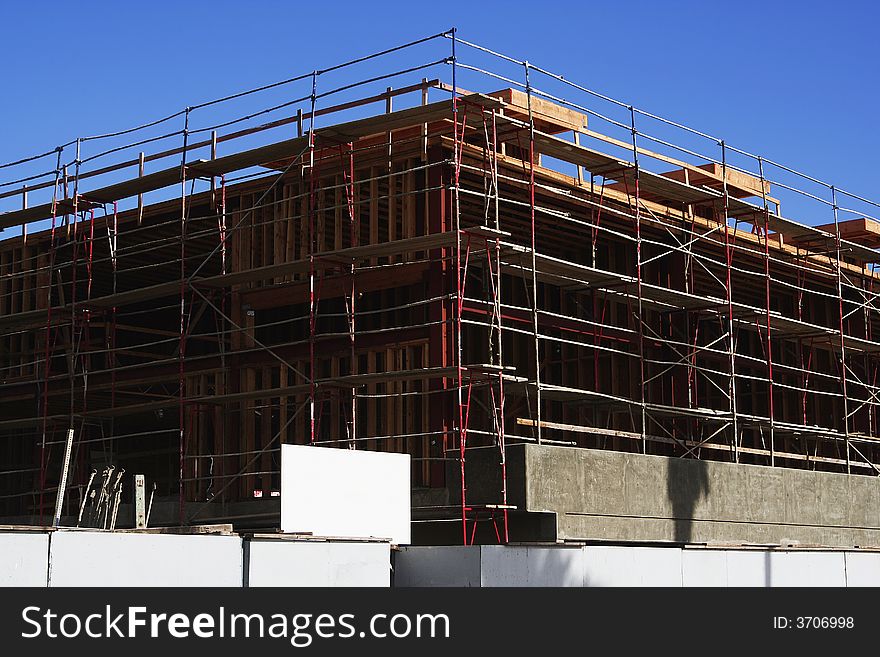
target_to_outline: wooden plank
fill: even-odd
[[[394,241],[398,239],[398,196],[397,191],[399,176],[392,167],[389,171],[388,184],[388,211],[386,217],[388,236],[388,241]],[[392,257],[388,262],[395,262]]]
[[[367,410],[367,419],[366,436],[373,437],[380,435],[382,433],[378,427],[378,420],[380,404],[382,400],[376,396],[380,390],[380,383],[366,382],[366,388],[368,399],[366,400]],[[372,351],[367,351],[365,355],[367,363],[367,370],[364,374],[371,375],[376,373],[378,353]],[[368,449],[375,450],[377,447],[377,441],[373,440],[368,440],[366,446]]]
[[[21,262],[20,271],[22,274],[22,285],[21,292],[22,296],[20,312],[26,312],[32,309],[32,296],[33,284],[35,279],[34,266],[32,254],[33,249],[27,246],[23,240],[21,251]]]
[[[334,214],[333,237],[333,250],[339,250],[343,248],[343,242],[344,226],[347,222],[347,204],[345,190],[342,176],[334,176]]]
[[[260,417],[260,449],[264,450],[258,460],[260,471],[266,473],[272,470],[272,456],[269,450],[270,442],[274,436],[272,428],[272,417],[275,397],[267,397],[261,399]],[[273,368],[265,366],[262,370],[261,387],[265,389],[272,388],[272,378]],[[272,474],[264,474],[259,476],[260,488],[267,497],[272,487]]]
[[[329,424],[329,436],[331,441],[340,441],[340,422],[342,418],[340,403],[340,396],[343,392],[339,390],[330,396],[329,400],[325,402],[325,407],[329,408],[329,414],[328,412],[323,420]],[[331,378],[338,378],[340,375],[340,362],[338,356],[330,356],[330,372]]]
[[[378,167],[370,167],[370,181],[369,185],[370,189],[369,212],[369,227],[368,236],[369,244],[375,244],[379,243],[379,183],[378,179],[379,171]],[[372,258],[370,264],[374,266],[379,263],[377,258]]]
[[[383,401],[385,406],[384,419],[383,435],[397,435],[399,432],[398,420],[400,419],[395,412],[395,403],[397,388],[395,379],[386,379],[384,386],[384,391],[386,395]],[[398,359],[399,349],[393,347],[385,350],[384,356],[386,373],[400,371],[398,364]],[[398,447],[398,439],[394,438],[390,444],[392,451],[397,451]]]
[[[692,166],[685,170],[684,168],[664,173],[662,175],[685,183],[685,173],[689,174],[689,184],[695,186],[708,186],[720,190],[723,185],[721,165],[713,162],[701,165]],[[771,191],[769,182],[765,180],[762,184],[759,178],[727,166],[726,176],[729,195],[737,197],[761,197],[763,188],[763,194],[769,195]]]
[[[509,115],[524,121],[529,121],[529,103],[538,129],[551,134],[572,131],[578,131],[586,127],[588,119],[586,114],[533,95],[530,100],[526,93],[510,88],[486,94],[504,101],[507,106],[504,111]]]
[[[38,252],[37,261],[36,284],[37,289],[36,306],[37,309],[46,309],[49,303],[49,253],[45,250],[41,248]]]
[[[12,251],[3,250],[0,254],[0,316],[7,316],[12,313],[11,307],[11,267]]]
[[[239,458],[238,469],[244,469],[246,473],[255,470],[253,464],[248,466],[254,455],[256,444],[256,427],[257,417],[255,411],[255,401],[264,392],[256,387],[256,367],[245,367],[241,373],[241,393],[232,393],[226,397],[233,399],[242,399],[240,418],[243,454]],[[245,330],[242,337],[243,348],[253,348],[254,317],[246,313],[244,319]],[[256,484],[256,477],[247,473],[242,479],[242,499],[251,498]]]
[[[273,213],[273,208],[270,204],[268,207],[264,203],[271,203],[274,193],[274,189],[272,193],[265,199],[259,208],[255,209],[255,221],[257,226],[256,230],[258,243],[258,247],[257,251],[260,265],[273,265],[274,251],[272,247],[273,225],[269,218]],[[273,279],[257,281],[256,285],[261,285],[272,284]]]
[[[288,421],[288,407],[290,396],[286,394],[279,396],[279,429],[281,433],[279,437],[279,444],[285,444],[289,442],[288,437],[291,428],[287,427]],[[285,367],[279,367],[279,388],[283,389],[289,386],[289,368]]]
[[[289,184],[284,186],[285,194],[285,221],[287,225],[285,234],[286,238],[284,257],[285,262],[293,260],[297,257],[296,245],[297,223],[297,206],[295,196],[299,187],[294,184]],[[284,281],[288,281],[292,280],[292,276],[288,274],[284,276]]]

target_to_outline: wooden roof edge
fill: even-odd
[[[363,118],[315,129],[316,137],[338,141],[364,137],[439,119],[453,107],[450,99]],[[308,143],[306,135],[256,147],[211,160],[200,160],[197,164],[198,171],[217,175],[262,165],[286,154],[291,154]],[[179,164],[141,177],[135,177],[103,187],[82,192],[79,197],[94,202],[110,202],[132,197],[138,194],[159,190],[179,183],[181,170]],[[0,213],[0,229],[9,228],[47,219],[52,216],[53,206],[51,202],[23,209]],[[504,101],[484,94],[475,93],[464,97],[468,101],[480,104],[485,107],[500,108],[505,106]]]

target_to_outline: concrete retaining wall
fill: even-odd
[[[880,478],[870,477],[595,450],[517,444],[509,450],[524,450],[522,458],[509,458],[509,464],[520,465],[524,473],[511,501],[529,511],[556,512],[558,539],[577,540],[652,541],[786,544],[791,542],[827,546],[851,547],[880,546]]]
[[[406,547],[394,555],[395,587],[432,586],[483,587],[506,586],[569,586],[574,587],[633,586],[678,587],[715,586],[725,587],[876,586],[880,580],[880,552],[746,549],[740,550],[608,545],[579,547],[557,546],[504,546]]]

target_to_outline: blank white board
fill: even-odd
[[[387,539],[396,544],[409,544],[411,515],[410,478],[411,466],[410,455],[402,454],[321,447],[282,445],[281,526],[282,532],[295,533],[310,532],[314,535],[356,538],[374,537]]]

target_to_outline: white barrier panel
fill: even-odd
[[[403,548],[394,554],[394,588],[413,587],[481,587],[481,550],[479,546],[418,546]]]
[[[2,532],[0,536],[0,587],[46,587],[48,579],[49,547],[49,538],[47,533],[13,532]]]
[[[681,586],[681,548],[651,548],[620,546],[577,547],[569,546],[471,546],[425,547],[406,547],[395,555],[395,587],[434,586],[542,586],[546,587],[569,586]]]
[[[513,547],[495,546],[483,546],[481,552],[482,580],[483,586],[546,587],[584,587],[584,563],[583,550],[578,547],[567,547],[561,546],[552,548],[517,546]]]
[[[766,550],[725,550],[728,587],[768,587],[772,585],[771,553]]]
[[[430,586],[667,586],[767,587],[822,586],[836,587],[880,585],[880,552],[849,552],[824,550],[722,549],[605,545],[579,547],[559,546],[494,546],[408,547],[395,554],[395,587]]]
[[[729,587],[727,571],[727,557],[726,552],[720,550],[684,549],[681,554],[682,564],[682,587]]]
[[[845,556],[843,552],[824,552],[805,550],[804,551],[770,552],[769,586],[778,587],[847,587]]]
[[[389,587],[391,570],[390,543],[322,542],[313,541],[265,540],[255,539],[248,543],[248,571],[247,586],[252,587],[340,587],[344,586],[363,587]]]
[[[845,552],[845,559],[846,579],[848,587],[875,587],[880,586],[880,553],[876,552]]]
[[[389,539],[396,544],[410,544],[411,499],[410,486],[410,455],[403,454],[293,445],[282,445],[281,507],[281,530],[288,533],[311,533],[318,536],[351,537],[373,537]]]
[[[681,548],[662,548],[615,546],[588,546],[584,548],[585,564],[585,586],[597,587],[610,586],[627,586],[680,587],[682,583],[681,570],[682,552]]]
[[[49,586],[225,586],[242,587],[242,542],[240,536],[150,534],[129,532],[57,531],[51,535],[50,547]]]
[[[469,546],[405,547],[394,555],[394,586],[858,586],[880,586],[880,551],[729,549],[610,546]],[[50,533],[21,531],[0,532],[0,586],[46,586],[47,580],[51,586],[234,586],[242,585],[242,540],[237,536],[167,535],[64,530]],[[249,581],[250,586],[389,586],[389,543],[307,541],[259,539],[250,542]]]

